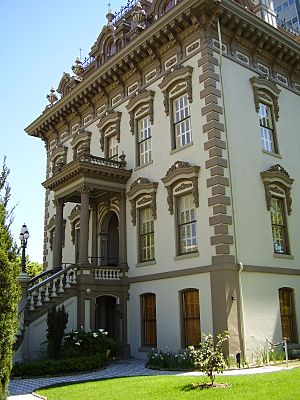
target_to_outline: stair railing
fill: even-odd
[[[77,283],[77,269],[76,265],[72,264],[63,264],[63,268],[53,274],[53,269],[51,275],[45,274],[46,278],[36,284],[28,289],[28,298],[29,310],[32,311],[37,307],[41,307],[52,298],[54,298],[63,293],[64,291]]]

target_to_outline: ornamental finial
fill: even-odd
[[[50,105],[48,106],[52,106],[57,100],[58,102],[58,97],[53,86],[52,86],[50,90],[50,94],[49,94],[46,96],[48,101],[49,101]]]

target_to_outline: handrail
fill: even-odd
[[[35,291],[39,289],[41,287],[59,277],[69,270],[75,267],[75,264],[69,264],[69,265],[55,273],[46,279],[34,286],[28,289],[28,294],[30,294]]]
[[[89,154],[81,154],[78,158],[79,161],[86,162],[91,164],[95,164],[97,165],[111,167],[116,168],[118,169],[123,168],[124,165],[125,164],[120,161],[113,160],[105,158],[99,157]]]
[[[49,269],[51,270],[46,270],[37,275],[29,280],[29,284],[30,284],[41,278],[46,275],[51,274],[53,273],[53,269]]]

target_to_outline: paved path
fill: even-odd
[[[31,394],[36,389],[55,384],[96,380],[127,376],[149,376],[166,375],[189,376],[200,376],[204,374],[197,372],[186,372],[162,371],[152,370],[145,368],[145,361],[130,359],[131,360],[118,361],[109,365],[106,369],[94,372],[77,375],[53,377],[26,379],[14,379],[10,381],[9,388],[10,395],[9,400],[36,400],[38,399]],[[279,371],[286,368],[279,366],[272,366],[252,369],[224,371],[224,375],[236,375],[260,373],[272,372]]]

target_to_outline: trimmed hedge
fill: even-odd
[[[39,376],[56,375],[79,372],[95,370],[103,368],[106,364],[106,354],[99,354],[93,356],[55,360],[52,359],[17,363],[13,366],[12,371],[12,377],[28,377]]]

